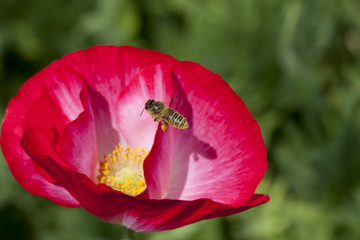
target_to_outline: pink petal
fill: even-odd
[[[208,199],[199,199],[195,201],[163,200],[138,199],[113,190],[104,185],[96,185],[87,177],[80,173],[74,172],[65,167],[60,165],[47,156],[41,155],[35,155],[39,150],[31,144],[31,138],[26,137],[36,135],[40,131],[33,131],[31,128],[25,131],[25,136],[22,141],[23,147],[32,158],[35,161],[56,180],[57,184],[63,186],[75,196],[86,210],[97,216],[102,220],[114,223],[120,223],[128,227],[137,231],[144,231],[148,232],[174,229],[200,220],[229,215],[236,213],[266,202],[270,199],[264,195],[253,195],[244,206],[234,207],[214,202]]]
[[[172,141],[170,186],[166,198],[186,200],[193,200],[201,198],[208,198],[220,203],[238,206],[245,204],[255,191],[266,170],[266,150],[261,135],[260,128],[242,101],[228,85],[222,80],[220,76],[209,71],[197,64],[190,62],[182,62],[177,71],[177,79],[174,79],[174,94],[171,106],[185,116],[189,123],[189,129],[181,130],[171,128],[161,141],[163,142]]]
[[[0,141],[3,154],[13,175],[22,186],[28,191],[36,195],[47,197],[59,204],[64,206],[75,207],[80,205],[65,189],[54,184],[49,181],[49,176],[44,176],[40,174],[31,160],[24,151],[20,145],[20,138],[22,137],[24,128],[30,125],[41,125],[48,128],[51,120],[54,127],[63,128],[63,122],[66,118],[56,106],[48,93],[43,91],[43,87],[41,83],[42,73],[39,73],[27,81],[14,98],[9,103],[3,120],[1,137]],[[37,113],[39,109],[42,109],[42,115]]]
[[[82,99],[84,108],[89,111],[89,114],[94,122],[93,129],[95,131],[94,135],[96,143],[97,157],[96,159],[99,161],[103,160],[104,154],[108,154],[112,152],[114,148],[118,143],[123,141],[120,136],[113,119],[114,119],[114,112],[111,112],[109,104],[104,96],[101,95],[97,90],[92,88],[88,83],[86,83],[83,90],[82,95]],[[94,139],[88,139],[92,141]],[[79,125],[79,130],[81,127]]]
[[[150,118],[146,113],[139,117],[140,113],[144,107],[145,102],[150,98],[157,97],[158,100],[168,103],[172,91],[169,82],[171,77],[169,69],[173,64],[175,60],[170,56],[155,51],[127,46],[118,47],[114,46],[97,46],[83,51],[78,51],[67,55],[51,64],[48,68],[55,69],[72,69],[77,75],[86,80],[90,87],[97,92],[98,98],[104,98],[100,101],[108,103],[106,111],[119,114],[111,116],[111,124],[114,129],[122,135],[119,136],[121,144],[136,147],[145,147],[147,150],[151,148],[156,128],[158,124],[151,123]],[[60,93],[68,88],[68,84],[71,86],[73,78],[67,77],[62,79],[65,87],[61,87]],[[73,90],[72,94],[62,93],[68,99],[71,95],[76,97]],[[65,106],[72,101],[76,102],[78,107],[78,101],[77,99],[66,102]],[[108,146],[114,148],[115,145],[109,142]],[[75,89],[78,89],[78,81],[75,82]],[[55,81],[55,86],[60,84]],[[130,115],[134,118],[130,120]],[[95,116],[99,115],[95,112]]]
[[[118,130],[125,141],[120,143],[126,146],[137,147],[145,147],[145,149],[150,150],[154,140],[154,136],[159,123],[154,121],[152,117],[145,111],[140,117],[140,113],[144,110],[145,102],[150,99],[156,99],[156,101],[161,101],[168,105],[174,90],[172,84],[171,74],[168,68],[160,64],[151,66],[145,68],[136,75],[134,77],[130,83],[123,90],[119,95],[119,98],[114,112],[117,113],[115,122],[117,122]]]
[[[122,100],[119,95],[123,88],[131,83],[133,79],[139,78],[139,73],[141,69],[158,64],[165,63],[169,66],[173,65],[174,58],[154,51],[130,47],[98,46],[90,49],[69,54],[63,58],[54,62],[49,66],[27,81],[19,91],[18,95],[10,102],[5,115],[2,127],[1,144],[7,162],[16,179],[31,193],[47,197],[64,205],[77,205],[69,194],[66,198],[63,192],[58,190],[59,188],[51,183],[51,177],[46,175],[41,169],[37,169],[30,161],[19,144],[23,129],[32,126],[42,126],[49,129],[55,127],[57,133],[62,135],[66,124],[75,119],[84,110],[79,96],[85,78],[90,84],[87,85],[91,108],[94,114],[98,152],[98,160],[102,159],[102,154],[111,152],[117,143],[126,141],[120,138],[116,121],[118,117],[112,114]],[[128,137],[136,145],[150,147],[157,124],[152,121],[150,117],[144,114],[141,119],[149,126],[145,132],[153,129],[152,137],[144,138],[143,143],[139,143],[140,137],[135,139]],[[84,170],[76,163],[72,166],[87,174],[90,169]],[[76,127],[69,125],[68,133],[64,133],[64,138],[71,138],[70,128]],[[60,199],[56,196],[52,197],[51,191],[60,194],[65,199]],[[156,71],[163,71],[163,67],[157,67]],[[65,159],[62,164],[68,165],[69,161]],[[152,89],[162,89],[161,86]],[[134,113],[140,111],[132,109]],[[69,145],[76,143],[69,141]],[[85,142],[85,138],[79,141]],[[51,190],[54,185],[55,191]],[[125,99],[132,96],[125,96]]]
[[[145,67],[160,64],[165,64],[171,68],[174,61],[172,57],[155,51],[127,46],[123,46],[119,47],[115,46],[103,46],[99,45],[88,49],[71,53],[52,63],[49,67],[70,66],[90,84],[92,88],[99,92],[106,100],[109,104],[111,112],[114,106],[117,108],[117,98],[124,87],[128,85],[132,80],[132,78],[140,72]]]
[[[78,116],[83,110],[83,108],[80,99],[80,92],[84,83],[84,79],[75,71],[73,67],[69,66],[62,66],[64,67],[52,68],[48,68],[43,71],[44,73],[42,79],[43,82],[47,91],[60,111],[71,121],[78,117]]]
[[[61,136],[55,136],[54,139],[48,139],[48,142],[52,144],[43,143],[42,150],[44,155],[49,155],[54,150],[59,158],[60,159],[66,159],[66,166],[74,170],[87,175],[92,179],[95,180],[95,170],[97,166],[97,147],[95,122],[92,110],[89,101],[90,101],[85,89],[82,93],[84,103],[85,111],[80,114],[77,119],[66,125],[64,130]],[[47,147],[52,149],[46,149]]]
[[[73,170],[85,174],[93,180],[96,181],[98,162],[102,160],[104,155],[110,153],[114,150],[114,146],[121,142],[118,132],[112,126],[111,114],[109,110],[109,106],[104,97],[103,97],[87,83],[85,83],[82,92],[80,93],[84,111],[80,114],[78,118],[66,125],[61,136],[56,136],[52,141],[50,138],[52,145],[48,147],[53,148],[60,159],[66,159],[67,163],[66,166]],[[47,152],[43,152],[42,154],[52,156],[49,149]],[[41,149],[45,151],[46,147]]]
[[[167,198],[168,193],[170,185],[170,180],[172,153],[172,141],[169,137],[168,133],[165,133],[159,128],[156,134],[155,140],[151,150],[144,162],[144,174],[147,186],[148,193],[150,199],[162,199]]]

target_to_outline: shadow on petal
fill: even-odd
[[[178,78],[174,74],[173,76],[174,94],[170,106],[175,109],[181,112],[187,120],[190,128],[182,130],[171,128],[170,132],[173,146],[182,146],[182,149],[173,154],[173,158],[171,163],[170,184],[169,190],[167,198],[175,199],[179,199],[184,188],[187,178],[189,162],[192,156],[196,162],[199,160],[199,155],[208,160],[215,160],[217,157],[217,151],[208,143],[203,141],[194,135],[193,113],[193,109]]]
[[[86,83],[81,97],[83,102],[84,108],[91,108],[92,113],[94,118],[96,133],[97,155],[98,162],[99,161],[103,160],[104,153],[105,154],[111,153],[116,145],[120,142],[120,138],[118,132],[114,128],[112,122],[112,116],[111,116],[109,104],[105,98],[97,91],[93,87]]]

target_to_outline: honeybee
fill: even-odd
[[[143,110],[147,110],[152,117],[153,117],[155,122],[160,121],[161,121],[162,124],[161,129],[166,132],[168,129],[168,125],[170,125],[176,128],[181,129],[185,129],[189,127],[186,118],[179,113],[173,109],[168,107],[163,103],[159,101],[156,101],[152,99],[149,99],[145,104],[145,106]],[[144,112],[142,111],[140,115]]]

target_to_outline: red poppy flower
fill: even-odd
[[[242,101],[221,77],[193,62],[180,61],[159,52],[131,47],[97,46],[86,50],[74,52],[54,62],[28,80],[9,103],[2,124],[1,147],[10,170],[19,183],[30,193],[46,197],[58,204],[70,207],[81,206],[104,221],[122,224],[137,231],[157,231],[173,229],[205,219],[229,215],[240,212],[268,201],[268,196],[254,193],[266,170],[266,152],[259,126]],[[148,113],[140,114],[149,98],[161,101],[187,118],[189,129],[179,129],[169,126],[168,132],[164,132]]]

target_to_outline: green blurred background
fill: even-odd
[[[137,239],[242,239],[325,239],[360,239],[360,54],[360,1],[342,0],[171,0],[85,0],[81,1],[59,0],[0,0],[0,120],[10,98],[14,96],[24,81],[56,59],[67,53],[99,44],[130,45],[154,49],[171,55],[178,59],[194,61],[221,75],[245,102],[260,124],[268,151],[269,169],[257,192],[269,194],[272,199],[269,203],[234,216],[204,221],[179,229],[160,233],[136,234]],[[20,187],[12,176],[1,154],[0,165],[0,239],[126,239],[128,232],[121,226],[104,223],[81,208],[71,209],[59,206],[46,199],[30,194]]]

